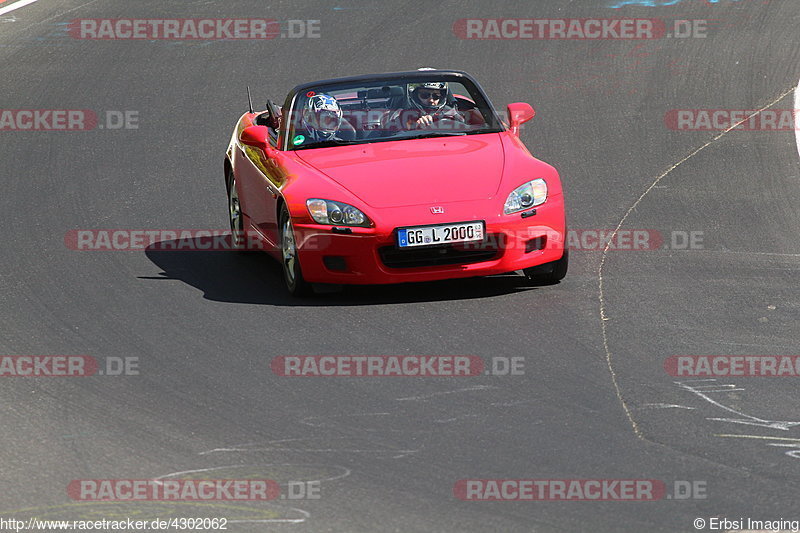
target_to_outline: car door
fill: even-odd
[[[283,173],[276,161],[260,149],[238,143],[235,163],[241,188],[240,193],[243,209],[250,222],[251,226],[261,234],[273,248],[277,249],[279,245],[277,222],[277,201],[279,190],[283,180]],[[269,142],[273,148],[277,148],[277,131],[270,128]]]

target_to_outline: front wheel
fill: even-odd
[[[231,240],[233,249],[240,251],[245,251],[244,224],[244,219],[240,203],[237,184],[232,172],[228,171],[228,209],[231,232]]]
[[[298,257],[296,242],[290,215],[286,206],[282,206],[279,223],[280,231],[281,261],[284,280],[287,288],[290,293],[295,296],[302,296],[310,294],[312,290],[311,286],[303,277]]]
[[[569,250],[565,248],[561,259],[551,262],[525,269],[523,271],[529,283],[536,285],[548,285],[557,283],[565,277],[568,271],[569,255]]]

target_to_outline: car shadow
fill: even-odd
[[[344,306],[477,299],[497,296],[536,289],[528,285],[524,277],[514,273],[493,276],[431,282],[388,285],[336,286],[319,286],[313,296],[301,298],[291,297],[285,288],[279,263],[264,252],[241,253],[230,250],[213,251],[203,250],[203,238],[196,238],[190,247],[182,240],[183,249],[178,251],[176,241],[165,241],[154,243],[145,250],[146,257],[163,271],[157,276],[138,276],[144,280],[179,280],[202,291],[206,299],[223,302],[286,306]]]

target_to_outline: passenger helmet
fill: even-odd
[[[333,96],[326,94],[315,94],[309,98],[305,105],[302,117],[304,126],[311,131],[315,131],[324,137],[332,136],[338,131],[342,118],[343,114],[342,110],[337,101]]]

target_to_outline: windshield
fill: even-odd
[[[312,87],[296,95],[288,123],[288,149],[293,150],[396,140],[468,135],[503,131],[502,125],[480,89],[467,79],[450,75],[431,76],[430,78],[396,79]]]

